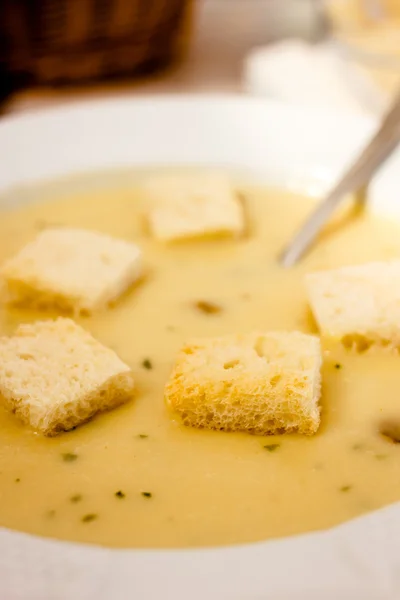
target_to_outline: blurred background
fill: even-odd
[[[400,85],[400,0],[0,0],[0,110],[5,113],[24,111],[90,98],[169,92],[234,92],[255,94],[332,109],[376,113],[382,112]]]

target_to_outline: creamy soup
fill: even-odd
[[[46,225],[66,225],[93,229],[139,242],[144,251],[148,275],[144,282],[124,296],[115,307],[92,318],[81,318],[80,323],[113,349],[132,367],[138,387],[135,399],[119,409],[101,415],[73,431],[49,439],[36,434],[0,406],[0,522],[2,526],[51,537],[121,547],[175,547],[234,544],[326,528],[400,499],[400,447],[379,433],[380,422],[399,415],[400,358],[379,350],[356,356],[338,345],[324,346],[322,427],[313,438],[294,435],[264,437],[184,428],[167,410],[163,401],[163,389],[180,346],[187,338],[257,330],[279,329],[315,332],[301,281],[308,270],[400,256],[400,226],[348,208],[329,228],[311,254],[297,268],[285,271],[277,265],[277,254],[312,208],[313,201],[279,190],[243,187],[249,224],[247,237],[239,241],[222,240],[190,242],[167,247],[149,240],[142,219],[143,201],[134,177],[95,189],[63,184],[10,194],[16,199],[34,197],[35,202],[3,212],[0,222],[0,260],[10,256]],[[56,314],[1,308],[0,332],[10,334],[17,324]],[[218,314],[204,311],[201,301],[221,305]]]

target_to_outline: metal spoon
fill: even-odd
[[[385,117],[378,131],[349,170],[345,174],[302,227],[291,242],[281,254],[279,260],[282,266],[287,267],[293,266],[309,248],[335,209],[347,194],[357,191],[368,183],[377,170],[396,148],[400,141],[400,93],[396,98],[391,108]]]

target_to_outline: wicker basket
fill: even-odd
[[[55,85],[84,82],[112,77],[125,76],[152,71],[166,65],[182,52],[188,39],[192,0],[0,0],[0,68],[6,76],[2,81],[21,81],[38,84]]]

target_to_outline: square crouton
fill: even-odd
[[[191,175],[187,174],[180,175],[160,175],[146,182],[144,189],[149,201],[150,207],[148,217],[152,236],[161,241],[171,241],[192,238],[223,235],[238,236],[244,232],[244,218],[242,204],[238,196],[232,188],[228,177],[222,174]]]
[[[69,228],[54,228],[42,231],[35,239],[1,267],[0,274],[6,284],[9,303],[35,307],[54,307],[81,312],[90,312],[106,306],[120,295],[142,275],[142,259],[140,249],[134,244],[96,232]]]
[[[73,428],[89,419],[98,412],[115,407],[126,401],[132,396],[134,384],[132,374],[128,366],[122,362],[114,352],[101,344],[88,333],[70,319],[60,318],[54,321],[46,321],[20,325],[13,336],[0,338],[0,396],[8,408],[12,411],[24,422],[43,434],[51,436],[59,432]]]
[[[218,430],[241,431],[262,435],[295,432],[309,435],[316,432],[320,423],[319,403],[321,383],[320,369],[321,365],[321,350],[318,338],[297,332],[269,332],[238,335],[192,341],[181,350],[165,391],[167,405],[182,418],[184,425]]]
[[[306,285],[312,310],[318,325],[323,335],[342,340],[346,346],[354,346],[359,350],[367,349],[372,344],[399,346],[400,342],[400,261],[376,262],[313,273],[306,276]]]

